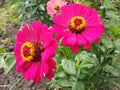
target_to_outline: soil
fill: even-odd
[[[47,82],[49,81],[44,78],[45,79],[41,79],[43,80],[39,83],[41,84],[36,84],[32,81],[26,81],[21,75],[21,74],[16,72],[14,67],[6,77],[4,74],[3,75],[4,71],[4,70],[2,67],[0,70],[0,90],[46,90],[46,86],[45,88]]]

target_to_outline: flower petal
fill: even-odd
[[[34,82],[39,83],[43,77],[43,70],[41,66],[41,63],[38,63],[38,67],[37,72],[34,78],[33,77]]]
[[[50,81],[54,76],[54,71],[53,73],[52,69],[49,69],[49,71],[46,75],[46,76]]]
[[[30,64],[32,65],[31,66],[25,69],[24,68],[23,75],[26,79],[27,80],[33,79],[35,77],[38,67],[37,63],[38,64],[39,63],[34,62]]]
[[[74,52],[76,53],[80,51],[80,46],[79,45],[75,45],[70,47],[73,53]]]
[[[99,26],[91,27],[86,28],[84,32],[83,30],[82,36],[84,36],[87,40],[91,42],[95,42],[103,33],[104,29],[104,26],[102,25]]]
[[[75,34],[71,34],[71,35],[67,37],[67,43],[70,45],[75,45],[77,42],[76,34],[74,33]]]
[[[88,41],[87,44],[84,45],[84,49],[89,50],[91,50],[92,47],[90,43]]]
[[[83,45],[87,43],[86,39],[81,35],[79,33],[77,36],[77,42],[79,45]]]

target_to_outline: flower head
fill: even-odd
[[[62,38],[61,43],[66,46],[70,46],[72,51],[75,52],[79,52],[80,49],[80,45],[84,47],[84,48],[88,50],[91,49],[91,45],[90,43],[96,42],[100,39],[99,38],[103,33],[105,28],[99,15],[98,12],[92,9],[91,8],[91,7],[79,4],[68,4],[70,5],[66,5],[61,8],[61,12],[58,16],[57,14],[53,19],[54,24],[55,23],[52,28],[53,28],[54,31],[58,33],[56,34],[62,36]]]
[[[56,68],[56,64],[54,60],[53,61],[54,54],[55,56],[55,51],[57,47],[56,41],[52,40],[52,36],[51,32],[48,31],[48,29],[47,25],[41,23],[41,22],[35,21],[37,22],[33,22],[31,26],[27,24],[25,24],[22,30],[18,32],[17,37],[16,43],[15,47],[14,52],[16,59],[16,69],[18,72],[22,72],[23,76],[28,80],[29,80],[33,79],[35,83],[36,82],[40,82],[41,78],[42,79],[44,75],[45,76],[49,79],[50,79],[54,76],[54,72],[52,71]]]
[[[65,5],[67,4],[66,0],[49,0],[47,3],[47,11],[48,15],[50,15],[52,17],[60,13],[60,8]]]

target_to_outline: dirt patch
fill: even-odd
[[[6,51],[7,52],[12,52],[13,50],[14,45],[16,36],[16,34],[18,31],[20,27],[18,24],[8,24],[5,29],[6,30],[1,31],[0,34],[0,41],[1,45],[0,43],[0,48],[4,48]]]
[[[43,80],[38,84],[36,84],[32,81],[27,81],[23,78],[21,74],[16,72],[14,67],[6,77],[4,74],[3,75],[4,71],[4,70],[2,67],[0,70],[0,90],[46,90],[46,86],[45,88],[47,81],[48,83],[48,80],[44,78],[45,79],[41,79]]]

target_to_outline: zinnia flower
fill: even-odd
[[[79,52],[80,50],[80,46],[81,46],[85,47],[83,48],[89,50],[91,49],[91,43],[96,42],[100,41],[99,40],[99,38],[103,33],[105,28],[99,15],[98,12],[92,9],[91,8],[91,7],[79,4],[72,4],[71,2],[71,4],[63,6],[61,9],[61,14],[58,15],[53,18],[53,22],[55,22],[55,23],[52,28],[53,28],[53,30],[58,33],[57,34],[62,36],[62,38],[61,43],[66,46],[70,46],[71,50],[74,52]]]
[[[60,8],[65,5],[67,4],[66,0],[49,0],[47,3],[47,11],[48,15],[50,15],[52,17],[60,13]]]
[[[21,31],[18,32],[17,37],[16,43],[15,47],[14,52],[16,59],[16,69],[17,71],[22,73],[26,80],[30,80],[32,79],[35,81],[33,82],[39,83],[41,79],[45,76],[49,79],[52,79],[50,78],[54,77],[54,72],[53,72],[56,67],[56,64],[54,60],[53,59],[54,54],[55,56],[55,51],[57,47],[57,44],[55,40],[52,40],[52,35],[50,31],[48,31],[48,29],[47,25],[40,23],[42,22],[35,21],[37,22],[33,22],[31,26],[27,24],[25,24]]]

